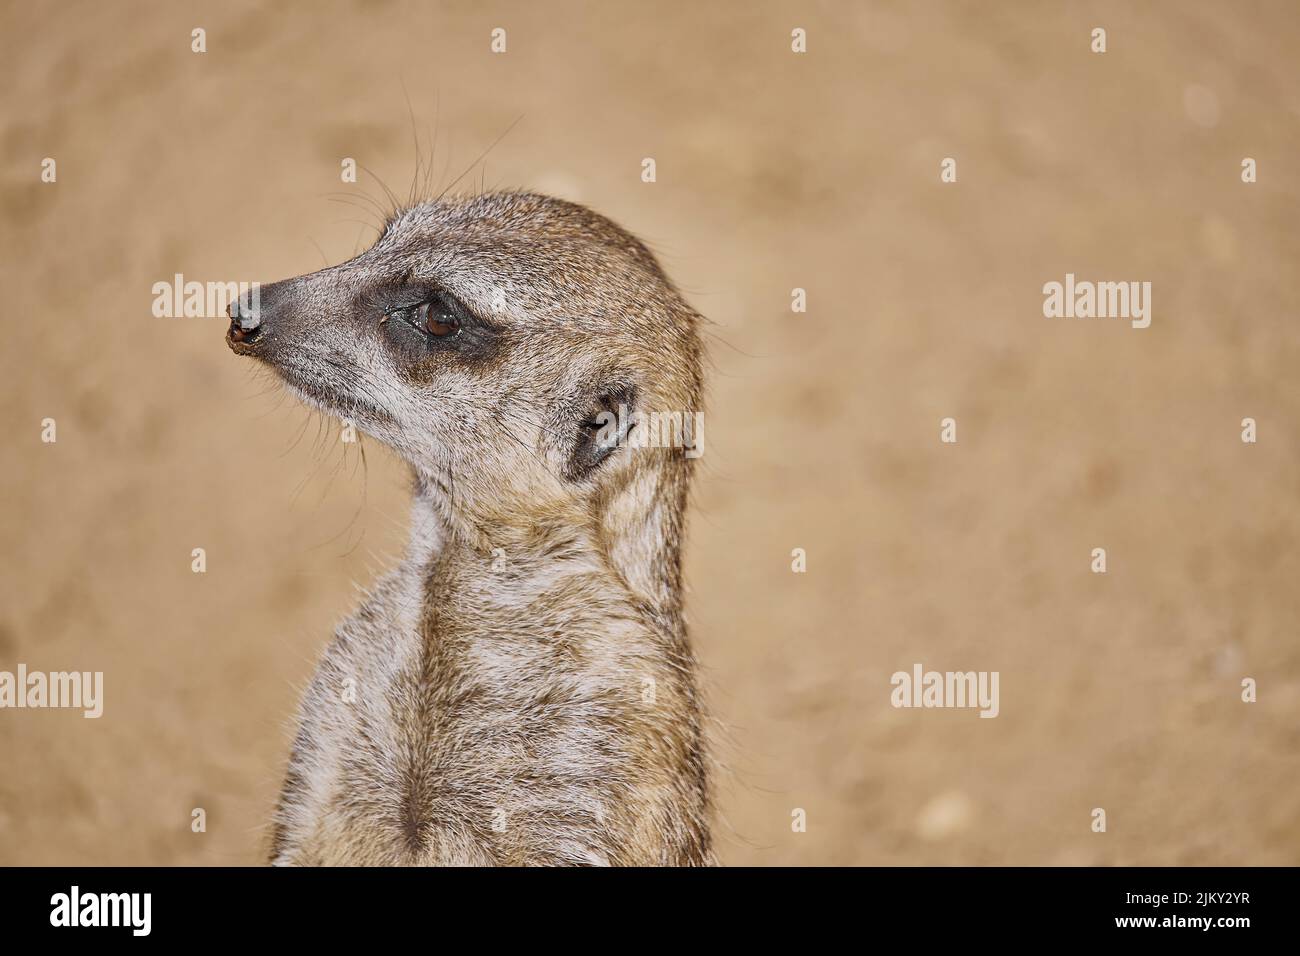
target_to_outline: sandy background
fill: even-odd
[[[154,319],[151,285],[178,272],[198,281],[275,280],[347,258],[369,234],[364,215],[330,194],[381,190],[371,176],[343,186],[338,162],[351,155],[404,193],[416,162],[406,96],[449,181],[522,116],[464,184],[538,188],[593,205],[647,239],[712,327],[711,407],[688,549],[689,608],[730,771],[720,781],[718,843],[727,864],[1300,864],[1300,445],[1299,15],[1293,3],[937,4],[212,4],[168,4],[7,4],[0,27],[3,110],[0,283],[3,287],[0,668],[104,670],[106,715],[96,722],[67,711],[0,711],[0,863],[241,864],[260,862],[298,693],[333,626],[405,538],[405,471],[372,441],[365,458],[224,347],[222,319]],[[891,709],[889,675],[916,662],[941,670],[999,670],[1002,715]],[[1065,276],[1153,282],[1153,325],[1043,319],[1041,286]],[[1089,573],[1090,550],[1108,548],[1109,573]],[[488,52],[492,27],[508,29],[508,54]],[[1109,53],[1089,52],[1092,27],[1107,27]],[[789,52],[792,27],[808,29],[808,54]],[[1259,444],[1239,441],[1244,416],[1259,420]],[[1241,157],[1258,160],[1259,183],[1240,182]],[[958,444],[938,442],[945,416],[958,419]],[[958,159],[958,183],[939,183],[944,156]],[[38,181],[44,156],[58,159],[57,184]],[[793,287],[808,289],[808,314],[790,313]],[[1090,832],[1092,807],[1108,810],[1108,833]],[[40,443],[42,418],[57,419],[58,443]],[[193,27],[207,29],[207,54],[189,52]],[[658,160],[658,182],[639,181],[644,156]],[[207,549],[207,574],[190,572],[193,547]],[[190,832],[191,808],[207,810],[207,833]],[[1240,702],[1245,676],[1258,680],[1259,702]],[[808,550],[807,574],[790,572],[794,547]],[[807,811],[807,833],[791,832],[792,809]]]

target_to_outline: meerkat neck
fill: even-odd
[[[407,561],[425,576],[456,583],[457,593],[442,595],[443,600],[469,599],[480,606],[516,607],[575,575],[602,581],[604,601],[624,599],[650,610],[660,621],[676,628],[680,613],[680,546],[683,500],[680,488],[652,470],[615,492],[599,525],[586,516],[554,516],[519,526],[495,520],[491,537],[476,532],[448,512],[446,499],[417,476],[413,495]]]
[[[686,476],[676,469],[654,468],[638,472],[612,496],[598,532],[600,549],[632,593],[659,616],[676,621],[681,612],[681,551],[686,493]]]

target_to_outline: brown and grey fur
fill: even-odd
[[[702,400],[699,322],[644,246],[610,221],[578,205],[526,193],[500,193],[420,204],[395,216],[372,248],[347,263],[262,288],[260,313],[234,307],[229,346],[267,362],[305,401],[349,421],[394,449],[412,468],[414,489],[409,545],[401,565],[376,583],[356,614],[339,626],[308,690],[273,827],[271,861],[280,864],[711,864],[708,774],[694,663],[683,620],[680,551],[692,459],[679,448],[591,448],[591,417],[623,401],[643,410],[697,410]],[[389,304],[427,288],[445,290],[475,314],[475,331],[455,345],[419,341],[384,312]]]

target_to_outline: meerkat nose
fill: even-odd
[[[230,303],[227,312],[233,323],[245,332],[255,329],[260,325],[260,319],[259,310],[251,307],[239,299]]]
[[[258,337],[261,323],[260,310],[240,300],[229,303],[227,310],[231,323],[228,335],[231,341],[236,342],[251,341]]]

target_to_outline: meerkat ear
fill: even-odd
[[[577,424],[576,437],[566,468],[566,477],[570,480],[585,479],[624,443],[635,424],[636,387],[623,383],[605,385],[589,393],[578,406],[581,410]]]

